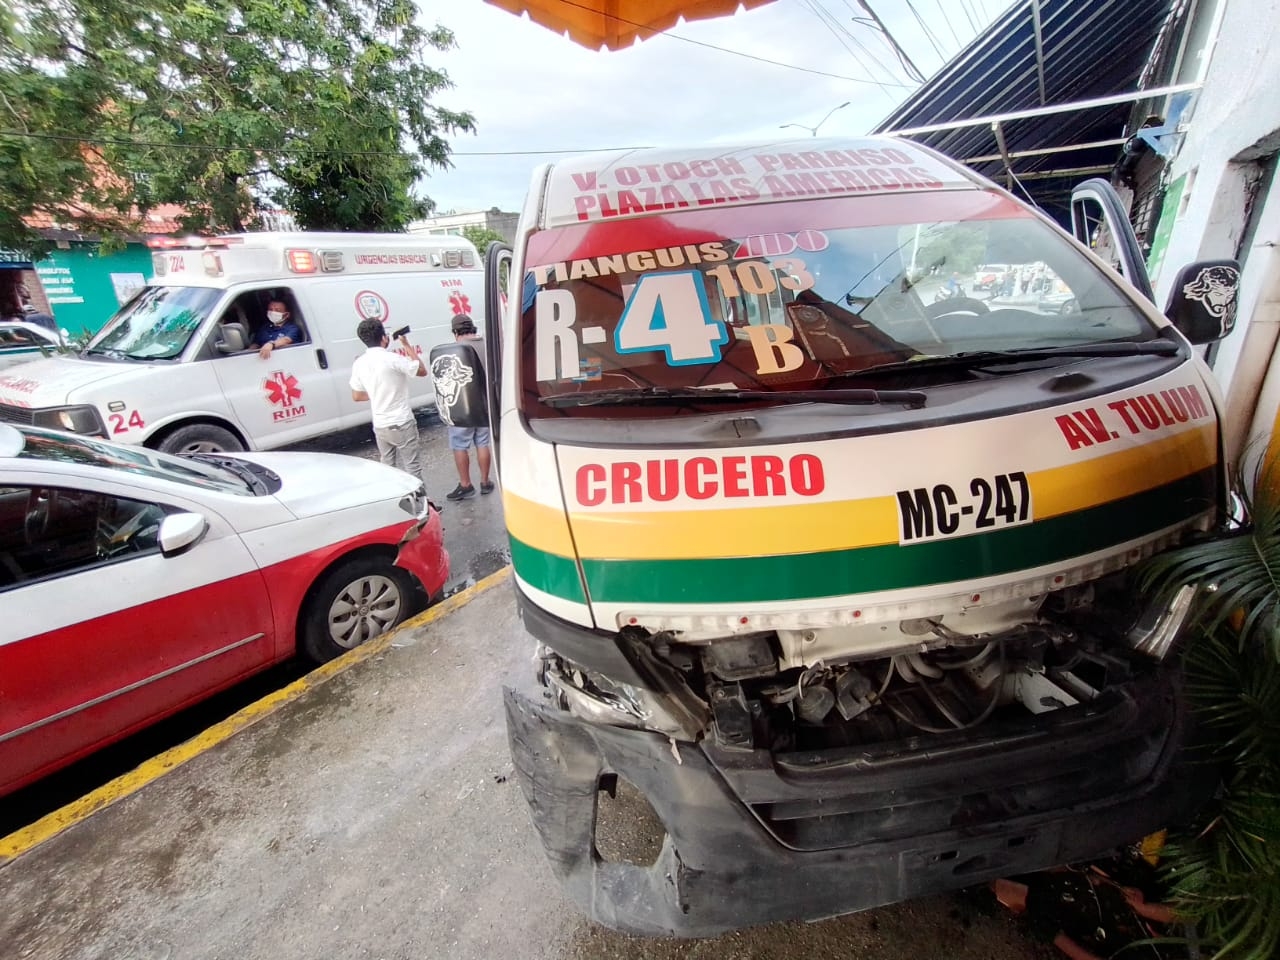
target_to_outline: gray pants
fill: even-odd
[[[415,420],[405,424],[384,428],[374,428],[374,436],[382,463],[402,470],[419,479],[423,479],[418,429]]]

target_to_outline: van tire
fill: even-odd
[[[340,563],[316,582],[304,607],[299,626],[298,652],[314,663],[324,663],[392,629],[417,611],[420,604],[420,592],[412,575],[393,564],[390,558],[365,554]],[[368,609],[348,612],[354,603],[362,601]]]
[[[198,423],[178,428],[164,436],[156,449],[169,454],[239,452],[246,448],[235,434],[223,428],[210,424]]]

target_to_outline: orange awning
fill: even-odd
[[[631,45],[637,37],[644,39],[671,28],[681,18],[688,20],[709,19],[733,14],[741,8],[753,8],[773,1],[771,0],[624,0],[485,0],[491,4],[516,15],[527,14],[532,21],[568,37],[582,46],[597,50],[602,46],[612,50]]]

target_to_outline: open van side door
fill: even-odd
[[[1154,296],[1142,251],[1120,198],[1110,183],[1102,178],[1091,178],[1074,187],[1071,198],[1071,226],[1074,237],[1122,274],[1126,280],[1149,300],[1153,300]]]
[[[495,242],[489,245],[485,252],[485,299],[484,340],[486,352],[487,382],[487,404],[491,429],[493,455],[496,462],[500,454],[499,435],[500,431],[503,337],[504,333],[503,320],[511,290],[510,272],[513,254],[509,246]]]

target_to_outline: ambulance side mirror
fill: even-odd
[[[1240,268],[1235,260],[1212,260],[1192,263],[1182,268],[1173,284],[1165,314],[1175,327],[1193,344],[1206,344],[1222,339],[1234,329],[1237,306]]]
[[[477,428],[490,426],[486,402],[487,390],[486,372],[479,352],[473,342],[456,342],[439,345],[431,349],[427,366],[433,382],[436,404],[442,421],[451,426]]]
[[[237,353],[246,349],[247,343],[246,331],[240,323],[226,323],[220,327],[220,337],[215,343],[215,347],[219,353],[226,354]]]

